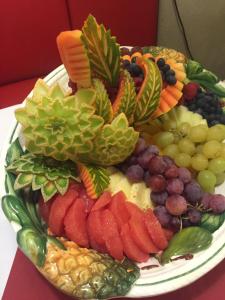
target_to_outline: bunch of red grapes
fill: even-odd
[[[183,227],[198,225],[201,220],[202,213],[206,211],[210,211],[216,214],[221,213],[225,211],[225,197],[222,195],[204,193],[201,187],[194,179],[190,171],[186,168],[178,167],[171,158],[159,155],[159,149],[154,145],[148,146],[143,138],[140,138],[133,153],[126,161],[119,165],[119,167],[126,175],[131,182],[139,182],[144,180],[147,186],[151,189],[151,193],[150,197],[155,206],[154,213],[163,227],[172,229],[176,231]]]

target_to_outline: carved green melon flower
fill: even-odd
[[[78,178],[76,166],[72,161],[68,161],[60,162],[48,157],[38,156],[28,153],[13,161],[6,169],[8,171],[13,173],[17,175],[14,186],[15,190],[21,189],[31,185],[32,190],[41,190],[42,195],[45,201],[47,201],[53,197],[56,193],[65,194],[68,188],[70,179],[71,180],[81,181]]]
[[[93,148],[93,140],[104,124],[104,119],[100,116],[95,115],[94,100],[95,102],[95,92],[91,90],[79,90],[75,96],[69,96],[65,95],[59,85],[55,85],[49,89],[48,86],[45,90],[45,83],[39,81],[34,88],[34,94],[31,99],[27,99],[25,107],[17,109],[15,113],[17,121],[22,124],[22,131],[25,138],[25,146],[32,153],[40,155],[49,156],[57,160],[62,161],[70,159],[76,162],[77,154],[90,152]]]

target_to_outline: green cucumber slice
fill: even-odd
[[[205,213],[202,215],[200,227],[204,228],[212,233],[218,229],[223,223],[225,219],[225,212],[223,213],[218,215],[210,213]]]

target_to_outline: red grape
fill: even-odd
[[[127,164],[129,166],[138,164],[138,160],[137,156],[131,155],[133,156],[128,157],[125,162],[125,164]]]
[[[148,147],[145,151],[138,156],[138,162],[141,167],[146,170],[147,170],[151,159],[156,155],[151,153],[148,151]]]
[[[176,178],[172,178],[174,179],[169,179],[167,182],[167,190],[169,194],[182,194],[184,188],[184,184],[183,183],[180,179]]]
[[[176,216],[179,216],[186,212],[187,208],[187,202],[183,196],[179,195],[172,195],[168,197],[166,201],[166,207],[169,213]]]
[[[181,219],[178,217],[173,216],[170,223],[172,227],[172,229],[177,231],[180,230],[181,226]]]
[[[212,210],[213,213],[218,214],[223,213],[225,210],[225,197],[223,195],[217,194],[215,195],[211,195],[210,202],[209,201],[209,206]]]
[[[169,227],[171,219],[171,215],[168,212],[164,206],[158,206],[154,209],[154,213],[160,223],[163,227]]]
[[[194,225],[196,225],[200,223],[201,219],[201,212],[198,210],[194,208],[189,208],[191,209],[188,209],[187,215],[190,222]]]
[[[181,181],[185,184],[190,182],[192,178],[191,172],[186,168],[181,167],[179,168],[178,169],[178,175]]]
[[[133,165],[129,167],[128,167],[126,171],[126,175],[131,182],[139,182],[143,180],[144,172],[144,170],[138,165]]]
[[[168,193],[165,191],[160,193],[155,192],[151,192],[151,197],[150,195],[151,200],[155,203],[153,204],[160,205],[165,205],[165,202],[168,196]]]
[[[176,165],[171,165],[165,172],[165,174],[164,174],[166,178],[174,178],[178,177],[178,169]]]
[[[133,153],[136,155],[138,155],[145,150],[146,150],[147,147],[146,142],[143,138],[139,138],[137,142]]]
[[[149,188],[150,186],[150,189],[154,192],[163,192],[165,190],[166,186],[166,182],[165,178],[161,175],[152,175],[154,176],[150,176],[148,182],[146,183]]]
[[[155,145],[150,145],[150,147],[149,145],[147,149],[148,151],[148,152],[155,155],[159,155],[159,150],[157,146]]]
[[[193,181],[191,182],[186,184],[184,188],[184,195],[188,202],[190,202],[192,204],[196,204],[202,198],[203,194],[203,192],[200,186],[197,182]]]
[[[149,165],[149,172],[152,174],[163,174],[165,171],[167,167],[167,165],[161,156],[155,156],[150,160]]]
[[[201,199],[201,204],[202,204],[204,209],[208,209],[209,207],[210,200],[211,198],[211,194],[207,193],[204,193],[204,194]]]
[[[162,156],[164,161],[166,162],[168,168],[169,167],[171,166],[175,164],[174,163],[173,159],[168,156]]]

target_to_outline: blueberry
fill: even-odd
[[[123,60],[122,63],[124,69],[125,67],[125,69],[130,65],[130,61],[128,60]]]
[[[190,104],[189,108],[191,111],[195,111],[196,107],[197,106],[193,103],[191,104]]]
[[[136,63],[137,57],[136,56],[131,59],[131,63]]]
[[[197,99],[196,103],[199,107],[204,108],[205,103],[203,98],[199,98],[201,99]]]
[[[222,114],[223,112],[222,108],[221,108],[219,105],[216,109],[217,114]]]
[[[205,95],[204,99],[206,100],[204,101],[208,101],[206,102],[211,101],[212,97],[207,95]]]
[[[176,84],[177,80],[175,76],[169,75],[171,76],[166,76],[166,80],[169,85],[173,85]]]
[[[223,124],[225,124],[225,115],[221,115],[220,118],[220,122]]]
[[[161,68],[165,65],[165,60],[162,58],[160,58],[157,62],[158,67]]]
[[[166,77],[171,75],[174,76],[175,76],[175,74],[174,70],[170,69],[171,70],[168,70],[165,74]]]
[[[167,64],[166,64],[160,69],[165,73],[170,70],[170,66]]]
[[[197,108],[197,110],[195,112],[201,115],[203,111],[201,108]]]
[[[200,92],[202,93],[198,93],[196,96],[197,99],[204,98],[205,97],[204,93]]]
[[[133,63],[130,64],[131,71],[131,75],[135,77],[137,77],[142,74],[142,70],[137,64]]]
[[[211,114],[208,116],[208,120],[211,121],[215,120],[216,116],[215,114]]]
[[[220,123],[218,120],[214,120],[210,122],[211,127],[212,126]]]

